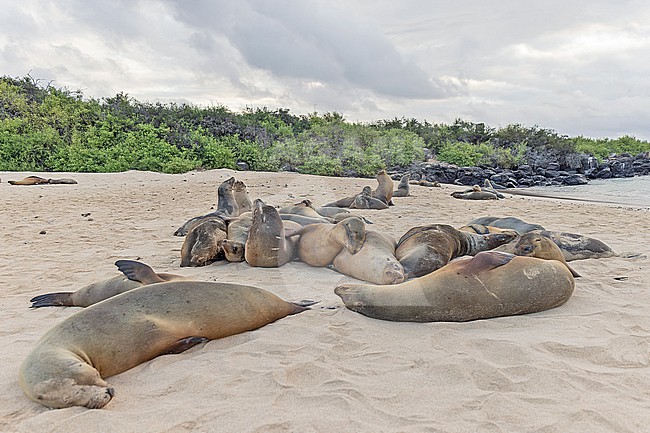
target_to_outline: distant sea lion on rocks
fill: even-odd
[[[530,232],[522,235],[516,242],[514,249],[514,254],[520,256],[534,257],[547,260],[555,260],[559,261],[565,265],[574,277],[580,277],[581,275],[574,270],[571,266],[569,266],[560,248],[548,237],[536,232]]]
[[[395,321],[429,322],[444,321],[459,322],[496,317],[533,313],[557,307],[565,303],[573,293],[575,280],[565,265],[558,261],[519,256],[493,251],[484,251],[469,259],[459,259],[427,275],[393,285],[343,284],[335,288],[335,292],[349,309],[373,318]]]
[[[372,191],[372,197],[376,198],[388,205],[393,205],[392,200],[393,193],[394,187],[394,183],[390,176],[389,177],[385,170],[380,170],[377,175],[376,178],[378,182],[378,187]]]
[[[180,353],[200,343],[256,329],[284,317],[304,311],[311,302],[304,302],[300,305],[287,302],[270,292],[256,287],[236,284],[179,280],[148,285],[111,298],[83,310],[67,318],[52,328],[36,343],[35,347],[22,363],[19,373],[19,383],[26,395],[35,402],[51,408],[82,406],[90,408],[102,408],[114,397],[114,389],[103,379],[120,373],[163,354]]]
[[[403,266],[406,278],[417,277],[430,273],[444,266],[453,259],[465,255],[474,255],[479,252],[489,250],[511,241],[517,237],[515,233],[504,233],[480,235],[457,230],[451,226],[443,224],[433,224],[429,225],[413,227],[402,236],[398,242],[395,253],[396,257]]]
[[[409,174],[404,174],[401,178],[396,190],[394,191],[393,192],[393,197],[405,197],[410,195],[410,186],[409,182],[410,176]]]
[[[226,226],[223,220],[217,216],[213,216],[199,220],[190,227],[181,249],[181,267],[198,267],[207,265],[215,261],[226,259],[221,243],[227,237]]]
[[[404,281],[404,271],[402,266],[396,258],[395,253],[396,242],[391,236],[367,229],[365,240],[361,249],[357,252],[353,254],[344,248],[341,251],[333,260],[333,268],[340,273],[365,281],[377,284],[395,284]]]
[[[474,185],[472,188],[464,191],[460,191],[452,192],[451,195],[452,197],[460,199],[475,200],[495,200],[499,199],[498,194],[494,192],[482,190],[480,186]]]
[[[236,217],[240,214],[233,190],[233,187],[235,183],[235,178],[231,177],[219,185],[218,190],[218,197],[217,210],[213,212],[200,216],[192,218],[185,222],[182,226],[178,228],[174,234],[176,236],[185,236],[188,232],[192,224],[204,218],[217,217],[227,220]]]
[[[372,192],[370,187],[366,185],[363,189],[361,193],[354,197],[354,201],[348,206],[352,209],[388,209],[388,204],[381,200],[372,196]]]
[[[252,210],[252,203],[249,197],[246,185],[243,181],[236,180],[232,186],[234,198],[238,208],[238,213],[241,214]]]
[[[278,267],[293,259],[294,255],[294,242],[286,238],[283,222],[278,211],[275,207],[267,205],[260,199],[255,199],[253,206],[252,222],[245,245],[245,259],[251,266],[258,267]]]
[[[473,220],[468,224],[476,224],[514,230],[521,234],[534,230],[545,230],[541,225],[527,223],[520,219],[515,217],[481,217]]]
[[[64,178],[65,179],[47,179],[37,176],[29,176],[18,181],[8,180],[8,183],[12,185],[32,185],[55,184],[78,184],[77,180]]]
[[[187,279],[180,275],[165,273],[156,273],[147,265],[137,262],[133,262],[140,264],[128,273],[128,277],[123,273],[112,278],[90,284],[74,292],[60,292],[43,294],[30,299],[32,303],[31,308],[35,308],[53,306],[67,306],[86,307],[127,291],[140,287],[144,285],[177,280],[182,280]]]
[[[318,266],[322,267],[330,265],[343,248],[347,249],[351,254],[355,254],[362,248],[366,235],[365,223],[359,217],[351,216],[336,224],[312,224],[304,226],[288,236],[293,237],[297,237],[297,249],[300,260],[312,266]]]

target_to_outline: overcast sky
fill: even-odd
[[[246,107],[288,108],[295,114],[336,111],[352,122],[406,117],[438,123],[452,123],[456,117],[497,127],[515,123],[552,129],[562,134],[613,138],[626,134],[650,141],[650,1],[600,0],[393,0],[202,0],[198,1],[78,0],[0,0],[0,75],[22,77],[27,74],[59,87],[82,91],[86,97],[102,98],[122,91],[141,101],[188,102],[202,105],[221,104],[236,112]]]

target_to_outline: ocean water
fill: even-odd
[[[590,180],[588,184],[576,186],[548,187],[532,187],[526,189],[542,195],[550,195],[563,198],[571,199],[590,200],[615,204],[639,207],[650,207],[650,176],[635,176],[637,177],[625,178],[602,179]]]

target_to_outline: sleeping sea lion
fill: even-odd
[[[569,270],[574,277],[580,277],[581,275],[575,271],[572,267],[568,265],[562,252],[558,246],[548,237],[536,232],[529,232],[520,236],[514,247],[514,254],[520,256],[534,257],[547,260],[556,260],[562,262]]]
[[[293,259],[294,255],[294,242],[286,238],[283,222],[276,208],[265,204],[261,199],[255,199],[253,206],[252,222],[245,245],[245,259],[251,266],[258,267],[278,267]]]
[[[618,255],[612,248],[600,240],[582,235],[573,233],[544,230],[536,230],[531,233],[538,233],[551,239],[560,249],[566,261],[570,261],[584,259],[592,259],[614,257]]]
[[[409,181],[410,175],[406,174],[401,177],[401,178],[396,190],[394,191],[393,192],[393,197],[405,197],[410,195],[410,186]]]
[[[187,281],[182,280],[152,284],[121,294],[89,307],[69,317],[48,331],[37,343],[20,367],[19,383],[26,395],[34,401],[51,408],[82,406],[90,408],[102,408],[114,397],[115,391],[104,379],[127,370],[163,354],[182,352],[200,343],[256,329],[286,316],[306,310],[305,306],[288,303],[270,292],[256,287],[226,283]],[[117,261],[118,265],[130,261]]]
[[[64,178],[65,179],[47,179],[37,176],[29,176],[17,181],[9,180],[8,183],[12,185],[31,185],[54,184],[78,184],[77,180]]]
[[[565,303],[573,293],[575,280],[565,265],[558,261],[518,256],[493,251],[479,252],[474,258],[457,260],[425,276],[394,285],[342,284],[335,288],[335,293],[340,296],[347,308],[370,317],[385,320],[423,322],[446,321],[458,322],[512,315],[533,313],[557,307]]]
[[[397,245],[395,255],[404,268],[406,278],[417,277],[427,274],[447,264],[452,259],[465,255],[474,255],[479,252],[489,250],[515,239],[516,235],[514,232],[483,235],[474,234],[457,230],[451,226],[442,224],[430,224],[432,225],[413,227],[400,238]]]
[[[501,228],[514,230],[521,234],[534,230],[545,230],[540,224],[531,224],[515,217],[481,217],[473,220],[468,224],[477,224]]]
[[[342,208],[338,207],[324,206],[314,208],[320,216],[325,217],[331,218],[343,214],[350,214],[349,210]]]
[[[404,271],[402,266],[396,258],[395,253],[396,242],[391,236],[367,229],[365,240],[361,249],[357,252],[353,254],[344,248],[333,260],[333,269],[343,274],[365,281],[377,284],[392,284],[401,283],[404,279]]]
[[[221,243],[227,237],[225,224],[221,218],[214,216],[201,219],[191,225],[182,245],[181,252],[181,267],[197,267],[204,266],[216,261],[225,259],[225,257]]]
[[[34,297],[28,302],[32,302],[31,308],[35,308],[51,306],[69,306],[86,307],[135,288],[150,284],[187,279],[180,275],[165,273],[156,273],[147,265],[140,263],[134,270],[129,273],[129,277],[122,274],[112,278],[90,284],[74,292],[66,292],[48,293]]]
[[[495,200],[499,199],[498,194],[494,192],[483,190],[478,185],[474,185],[472,188],[464,191],[460,191],[452,192],[451,195],[452,197],[460,199],[475,200]]]
[[[291,237],[297,237],[297,253],[300,260],[312,266],[318,266],[323,267],[331,264],[335,257],[340,253],[343,248],[347,249],[351,254],[357,253],[361,248],[365,240],[366,233],[365,224],[359,217],[351,216],[336,224],[308,224],[288,236]]]
[[[291,214],[300,215],[316,219],[325,218],[317,212],[312,206],[312,202],[307,199],[300,202],[290,206],[286,206],[281,208],[278,212],[281,214]]]

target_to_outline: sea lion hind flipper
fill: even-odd
[[[293,312],[289,315],[296,314],[297,314],[310,309],[309,307],[316,304],[320,302],[321,301],[307,300],[301,300],[299,301],[294,301],[289,303],[294,307],[294,308]]]
[[[193,336],[181,339],[172,344],[164,354],[178,354],[183,352],[199,344],[209,341],[209,338]]]
[[[165,281],[158,276],[150,266],[141,262],[130,260],[119,260],[114,263],[118,268],[128,279],[139,282],[146,285]]]
[[[74,292],[57,292],[55,293],[49,293],[36,296],[32,298],[29,302],[33,302],[30,308],[36,308],[52,306],[73,306],[73,302],[71,296]]]
[[[570,266],[565,262],[565,265],[571,273],[574,278],[578,278],[583,276],[576,271]]]

